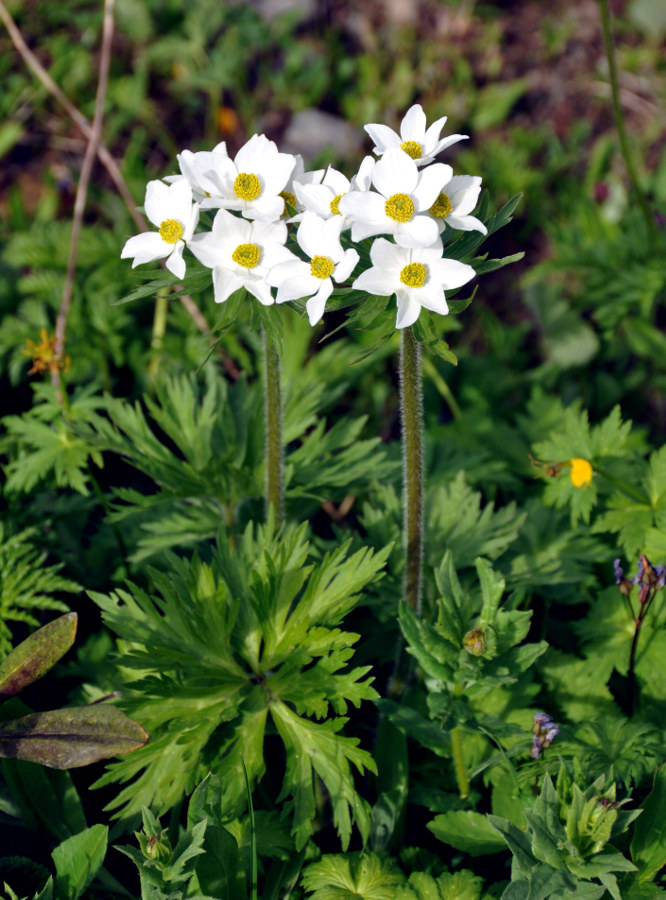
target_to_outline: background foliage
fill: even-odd
[[[597,4],[430,2],[279,4],[119,0],[103,138],[138,202],[147,180],[174,172],[177,151],[207,149],[223,139],[233,151],[258,130],[315,165],[334,163],[351,175],[366,151],[363,123],[398,123],[406,107],[420,101],[430,120],[446,113],[448,130],[472,135],[446,155],[456,170],[482,174],[490,212],[522,192],[514,220],[488,242],[491,258],[526,251],[523,261],[480,278],[472,306],[420,336],[446,339],[459,362],[424,353],[427,468],[424,610],[420,620],[400,604],[403,570],[396,334],[376,348],[377,331],[340,327],[345,310],[332,311],[314,333],[297,309],[278,309],[284,364],[287,528],[263,522],[264,451],[259,319],[248,302],[216,308],[209,288],[194,297],[211,331],[200,329],[177,297],[169,297],[165,332],[155,326],[161,272],[133,272],[118,256],[135,225],[102,165],[96,164],[88,198],[67,335],[69,407],[64,413],[48,376],[31,374],[25,343],[54,328],[65,276],[74,194],[86,142],[67,114],[28,71],[5,30],[0,33],[0,367],[2,492],[0,498],[0,651],[4,654],[57,612],[79,613],[78,647],[51,674],[0,708],[0,719],[111,697],[151,732],[148,746],[105,767],[62,773],[10,758],[0,762],[0,884],[9,898],[157,897],[388,899],[603,897],[649,900],[664,895],[664,703],[666,683],[663,594],[657,592],[639,634],[613,576],[613,559],[632,577],[639,554],[666,563],[666,504],[664,290],[666,21],[661,4],[634,0],[613,3],[624,112],[657,232],[649,230],[628,184],[615,136]],[[31,49],[83,115],[93,114],[102,13],[97,1],[8,3]],[[530,754],[534,713],[551,713],[562,731],[536,760]],[[595,477],[583,488],[571,482],[571,460],[588,459]],[[457,764],[470,781],[463,795]]]

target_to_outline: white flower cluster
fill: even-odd
[[[357,276],[351,287],[383,296],[397,295],[397,328],[413,325],[423,307],[443,315],[449,312],[444,291],[463,286],[476,274],[471,266],[443,256],[442,232],[449,228],[486,233],[485,226],[471,214],[478,201],[482,178],[474,176],[454,176],[451,166],[433,161],[437,154],[466,135],[439,138],[446,116],[426,128],[426,115],[418,104],[405,114],[399,134],[382,124],[366,125],[378,160],[367,156],[351,181],[334,169],[305,172],[301,157],[279,152],[276,144],[262,135],[254,135],[231,159],[223,142],[209,152],[184,151],[177,157],[181,174],[148,182],[145,201],[145,213],[159,231],[132,236],[123,247],[122,258],[133,258],[133,266],[159,259],[180,279],[185,275],[184,247],[212,271],[215,300],[221,303],[242,286],[265,305],[307,298],[306,309],[312,326],[320,320],[335,285],[348,281],[360,260],[355,248],[343,249],[341,234],[351,228],[351,243],[384,234],[394,238],[376,237],[370,249],[371,267]],[[211,230],[194,233],[200,222],[200,210],[216,210]],[[287,249],[288,225],[298,223],[296,238],[300,256]],[[297,212],[289,218],[289,206]]]

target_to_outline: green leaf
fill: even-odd
[[[108,827],[98,824],[67,839],[53,850],[52,856],[56,869],[56,883],[58,895],[65,900],[77,900],[89,885],[102,865],[106,854],[108,838]]]
[[[404,883],[404,877],[395,864],[389,859],[382,859],[375,854],[354,852],[343,855],[324,855],[321,860],[308,866],[302,877],[302,884],[305,891],[312,894],[311,900],[371,900],[394,900],[397,888]]]
[[[130,719],[117,707],[105,705],[93,706],[31,714],[8,722],[0,723],[0,757],[26,760],[61,769],[83,766],[109,757],[127,753],[143,746],[149,737],[139,724]]]
[[[650,881],[666,864],[666,819],[663,814],[666,807],[666,767],[662,766],[656,772],[653,789],[641,806],[642,812],[634,827],[634,834],[631,844],[632,859],[639,869],[639,882]]]
[[[46,673],[67,652],[74,642],[78,620],[76,613],[70,612],[37,630],[13,650],[0,664],[0,700],[14,695]]]
[[[457,810],[438,815],[426,826],[441,841],[473,856],[478,856],[500,852],[506,850],[506,844],[493,827],[488,816],[469,810]]]

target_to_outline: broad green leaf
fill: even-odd
[[[489,822],[488,816],[469,810],[459,810],[441,814],[435,817],[426,827],[441,841],[473,856],[478,856],[500,852],[505,850],[506,844]]]
[[[143,746],[149,737],[141,726],[128,717],[117,707],[106,705],[95,705],[87,707],[58,710],[32,714],[0,724],[0,757],[25,760],[60,769],[82,766],[107,758],[127,753]]]
[[[394,900],[397,888],[404,882],[404,877],[395,864],[389,859],[383,859],[372,853],[359,853],[355,852],[344,855],[324,855],[321,860],[308,866],[302,877],[302,884],[305,891],[312,894],[310,900]]]
[[[634,834],[631,845],[632,859],[639,869],[639,882],[648,882],[666,865],[666,817],[663,813],[666,809],[666,767],[662,766],[655,775],[653,789],[641,806],[642,812],[634,826]]]
[[[53,850],[52,856],[56,869],[56,884],[59,897],[65,900],[77,900],[92,881],[97,872],[103,864],[107,849],[108,833],[107,826],[97,824],[67,839]]]
[[[39,678],[53,666],[71,647],[75,639],[77,624],[77,614],[71,611],[36,631],[14,649],[0,664],[0,700],[14,695]]]

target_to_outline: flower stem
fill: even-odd
[[[273,341],[263,328],[264,352],[264,386],[265,408],[266,450],[266,514],[272,509],[276,528],[281,525],[283,518],[283,460],[282,427],[281,370],[279,354]]]
[[[629,179],[646,222],[649,234],[653,240],[658,239],[658,231],[645,194],[640,185],[630,146],[621,105],[619,80],[612,31],[611,16],[608,0],[599,0],[600,4],[601,22],[606,56],[608,61],[613,110],[622,154]]]
[[[404,508],[404,533],[406,564],[404,595],[406,603],[414,610],[418,610],[420,606],[421,574],[423,547],[423,443],[421,373],[421,357],[420,346],[415,337],[412,328],[408,327],[401,331],[400,384],[402,435]]]
[[[459,724],[450,731],[451,747],[456,778],[461,799],[466,799],[469,795],[469,782],[465,767],[462,742],[462,729]]]
[[[158,291],[155,303],[151,343],[151,348],[153,355],[150,361],[148,371],[150,378],[153,380],[157,377],[164,336],[166,331],[168,302],[168,289],[163,288]]]

